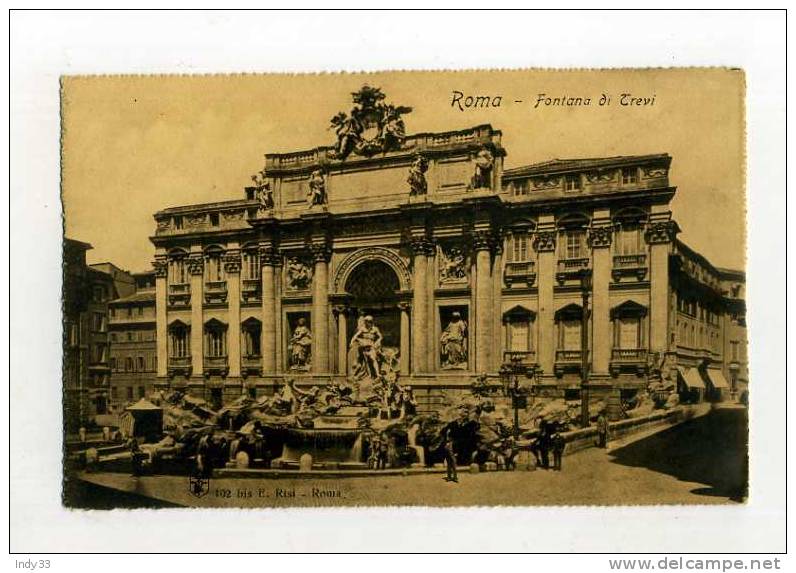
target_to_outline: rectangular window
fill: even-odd
[[[734,361],[738,361],[739,359],[739,342],[737,341],[731,341],[731,360]]]
[[[581,180],[580,175],[570,175],[565,177],[565,191],[575,191],[580,190],[581,186]]]
[[[137,312],[138,316],[143,316],[144,314],[144,310],[143,306],[138,306],[137,308]]]
[[[145,396],[145,387],[143,386],[139,386],[138,389],[138,397],[140,398],[144,398]]]
[[[127,341],[130,342],[134,341],[134,337],[135,333],[131,331],[128,331],[127,334]]]
[[[116,371],[117,369],[117,361],[115,357],[112,357],[110,360],[110,367],[112,371]]]
[[[188,283],[187,265],[183,259],[172,259],[169,264],[170,276],[168,281],[172,284],[184,284]]]
[[[622,168],[622,184],[633,184],[637,182],[637,168]]]
[[[581,350],[581,320],[566,320],[562,322],[562,350]]]
[[[525,180],[517,180],[513,182],[514,195],[518,195],[520,196],[528,194],[529,190],[529,184],[527,179]]]
[[[111,318],[116,316],[116,311],[115,307],[111,307],[109,310]]]
[[[508,325],[509,342],[508,346],[511,351],[520,352],[531,351],[531,332],[530,323],[526,320],[512,320]]]
[[[143,372],[146,370],[145,366],[144,357],[139,356],[137,359],[138,365],[138,370],[139,372]]]
[[[133,393],[134,391],[132,386],[126,388],[127,394],[127,398],[128,400],[132,400],[133,398]]]
[[[212,255],[207,258],[207,261],[205,267],[205,280],[209,282],[219,282],[225,280],[222,257],[219,255]]]
[[[215,227],[219,226],[219,214],[217,213],[211,213],[210,216],[210,225]]]
[[[565,239],[563,242],[563,254],[565,259],[574,259],[587,257],[586,246],[585,242],[586,234],[583,230],[578,229],[576,230],[569,230],[565,231]]]
[[[182,230],[183,228],[183,220],[182,216],[175,216],[173,219],[174,224],[174,228],[177,230]]]
[[[524,232],[520,232],[512,235],[512,241],[511,260],[514,262],[525,262],[530,260],[530,237],[528,233]]]
[[[640,330],[640,322],[638,318],[621,318],[619,321],[618,341],[620,349],[636,349],[641,347],[639,338]]]
[[[133,370],[133,361],[132,357],[126,357],[125,360],[125,372],[132,372]]]
[[[635,224],[623,224],[617,232],[615,247],[616,254],[623,255],[632,255],[643,253],[641,234],[641,230],[639,226]]]
[[[244,278],[250,280],[259,280],[261,276],[260,273],[260,263],[259,254],[255,251],[248,251],[243,254],[244,274]]]

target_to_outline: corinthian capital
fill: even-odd
[[[534,235],[533,244],[534,249],[538,252],[551,252],[555,251],[556,245],[556,231],[538,231]]]
[[[188,266],[189,273],[192,275],[199,275],[203,274],[204,270],[204,261],[202,255],[190,255],[187,262]]]
[[[678,229],[676,223],[673,221],[661,221],[657,222],[650,222],[647,226],[645,233],[645,239],[650,244],[658,244],[669,243],[675,239]]]
[[[608,247],[612,244],[613,232],[613,228],[608,226],[603,226],[599,227],[594,227],[589,229],[588,240],[589,245],[593,248],[599,248]]]
[[[314,242],[309,244],[309,249],[312,254],[313,259],[315,263],[322,262],[328,262],[331,256],[331,249],[326,241],[322,242]]]

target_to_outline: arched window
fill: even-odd
[[[172,323],[169,327],[169,356],[175,358],[184,358],[190,356],[190,339],[189,337],[190,327],[181,321],[177,320]]]
[[[224,271],[223,258],[224,252],[222,248],[218,246],[209,246],[205,251],[205,281],[209,283],[222,282],[226,280]]]
[[[244,358],[248,358],[259,357],[261,353],[261,322],[253,317],[244,321],[241,326],[242,330],[242,349]]]
[[[170,284],[175,285],[189,283],[189,276],[186,261],[187,253],[180,249],[174,249],[169,254],[169,275],[168,279]]]
[[[529,309],[518,305],[503,314],[503,321],[505,328],[505,354],[513,356],[519,355],[525,357],[533,355],[534,351],[534,331],[533,326],[535,318],[535,313]]]
[[[257,245],[244,245],[242,257],[243,259],[243,280],[259,280],[261,276],[260,261],[259,253]]]
[[[222,358],[227,356],[227,326],[216,319],[212,319],[205,324],[204,332],[205,338],[205,355],[209,358]]]

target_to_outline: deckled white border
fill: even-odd
[[[11,550],[22,551],[478,551],[774,551],[784,549],[784,315],[783,231],[785,227],[784,192],[784,15],[780,13],[567,12],[549,13],[362,13],[345,15],[306,13],[67,13],[14,13],[11,17],[11,278],[11,415],[12,419]],[[749,230],[748,291],[754,427],[752,497],[748,506],[720,507],[481,509],[444,510],[380,509],[253,511],[69,512],[60,508],[60,449],[54,437],[60,434],[60,246],[58,80],[60,74],[115,73],[186,73],[463,68],[691,66],[741,66],[747,71]],[[441,569],[449,565],[434,559],[427,565]]]

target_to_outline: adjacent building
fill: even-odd
[[[130,294],[133,289],[133,278],[127,273],[110,263],[86,264],[86,252],[92,248],[90,244],[65,237],[63,246],[63,377],[65,415],[64,422],[67,433],[73,434],[81,427],[90,426],[97,416],[109,413],[109,398],[110,376],[108,325],[108,304],[111,299]]]
[[[125,406],[149,394],[153,390],[157,366],[155,316],[155,272],[144,272],[131,274],[134,284],[134,292],[109,302],[109,317],[108,324],[110,347],[110,402],[111,410],[117,413],[123,411]]]
[[[678,384],[687,394],[699,372],[704,398],[746,383],[742,272],[718,269],[677,239],[679,230],[669,207],[676,190],[669,180],[670,156],[665,154],[551,161],[505,170],[501,132],[486,124],[462,131],[386,136],[389,125],[376,114],[369,131],[362,126],[338,130],[338,145],[266,156],[265,167],[240,199],[168,208],[156,213],[154,298],[157,386],[183,389],[219,405],[246,393],[253,396],[270,393],[289,377],[301,384],[322,384],[352,375],[351,337],[365,316],[371,316],[383,335],[383,345],[397,357],[403,384],[411,385],[423,410],[438,408],[455,393],[468,391],[474,377],[483,374],[497,385],[500,368],[506,362],[524,365],[524,382],[538,394],[578,399],[585,362],[590,396],[618,401],[631,398],[654,377]]]

